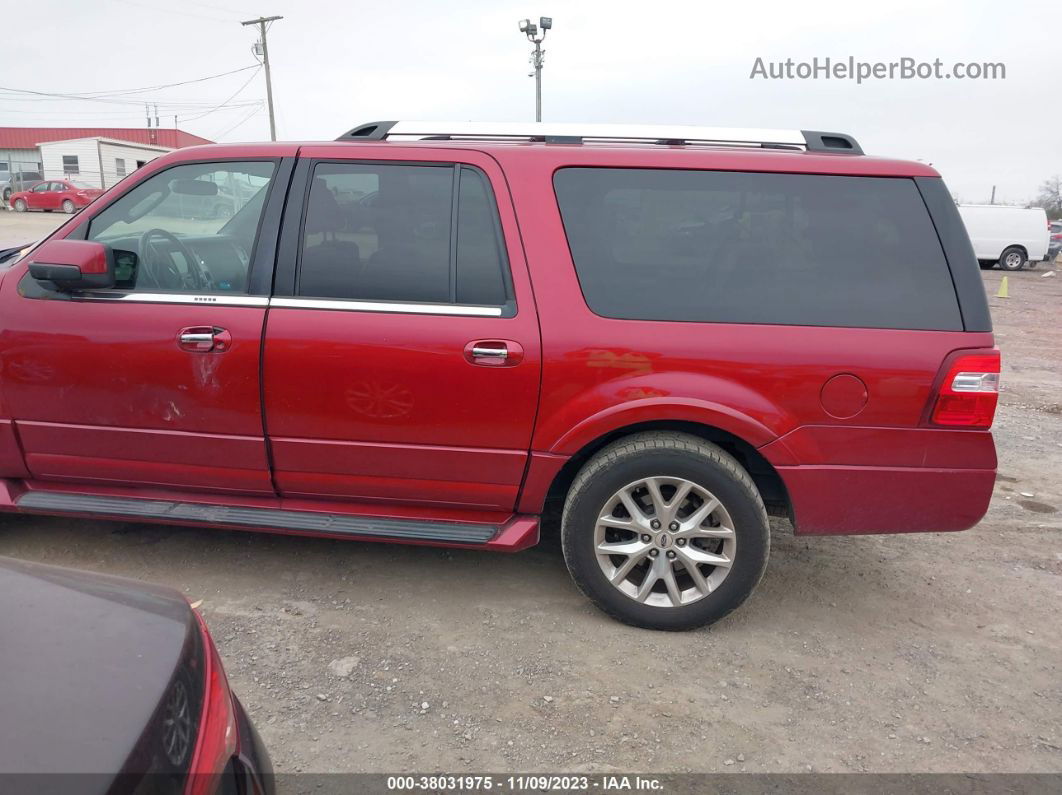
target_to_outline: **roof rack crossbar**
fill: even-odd
[[[862,149],[852,136],[843,133],[799,130],[748,128],[719,128],[688,126],[628,125],[551,123],[378,121],[360,125],[339,136],[338,141],[435,140],[495,141],[500,140],[577,144],[589,141],[600,142],[648,143],[667,145],[727,145],[781,149],[801,148],[811,152],[863,154]]]

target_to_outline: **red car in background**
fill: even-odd
[[[10,198],[10,204],[16,211],[39,210],[49,211],[60,210],[68,214],[72,214],[88,205],[92,201],[104,192],[101,189],[80,181],[65,179],[39,182],[25,190],[13,194]]]

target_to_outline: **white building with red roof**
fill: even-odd
[[[189,146],[212,143],[207,139],[176,129],[150,128],[65,127],[61,128],[26,127],[0,127],[0,183],[6,183],[20,174],[30,175],[24,180],[74,178],[106,189],[141,165],[168,151]]]

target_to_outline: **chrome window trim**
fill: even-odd
[[[189,304],[207,306],[231,306],[266,307],[270,304],[267,296],[231,295],[217,294],[132,292],[101,290],[79,292],[72,295],[73,300],[163,304]]]
[[[501,317],[504,313],[504,307],[448,304],[301,298],[236,295],[183,293],[164,293],[109,291],[100,290],[75,293],[71,296],[74,300],[108,302],[164,304],[183,304],[212,306],[308,309],[410,314],[426,314],[481,317]]]
[[[413,303],[374,301],[318,299],[306,298],[273,297],[269,303],[270,307],[283,308],[331,310],[415,314],[428,314],[485,317],[499,317],[503,315],[504,308],[495,306],[482,306],[424,303]]]

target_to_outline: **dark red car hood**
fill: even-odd
[[[194,614],[179,592],[127,580],[0,557],[0,772],[98,774],[79,781],[78,791],[106,791],[129,757],[165,694],[190,633],[196,632]]]

